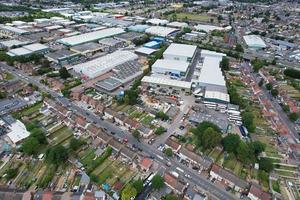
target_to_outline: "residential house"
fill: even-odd
[[[153,164],[153,160],[146,157],[142,159],[139,165],[142,171],[143,170],[144,172],[148,172]]]
[[[124,123],[124,122],[126,118],[125,114],[123,113],[117,113],[114,117],[116,123],[122,126],[126,125]]]
[[[271,194],[262,190],[258,185],[252,184],[249,191],[248,196],[251,200],[271,200],[272,198]]]
[[[174,138],[170,136],[166,141],[165,144],[166,148],[171,148],[174,153],[178,153],[179,149],[180,151],[181,145],[181,144],[174,140]]]
[[[137,154],[133,151],[127,147],[125,145],[122,149],[121,147],[120,153],[121,155],[127,159],[127,160],[132,161],[136,158]]]
[[[97,138],[99,138],[104,144],[108,144],[111,139],[112,141],[112,136],[111,136],[106,133],[102,131],[99,131],[97,134]]]
[[[95,200],[106,200],[107,198],[107,196],[105,192],[101,190],[97,190],[99,191],[95,191],[94,198],[95,196]]]
[[[88,125],[89,124],[85,118],[86,117],[84,117],[80,115],[75,115],[74,120],[75,124],[79,127],[83,129],[86,129]]]
[[[202,166],[204,170],[206,170],[210,169],[211,165],[212,165],[213,161],[207,157],[203,157],[184,147],[182,149],[181,147],[179,154],[180,158],[190,163],[190,164]]]
[[[142,137],[144,138],[148,138],[153,134],[153,130],[147,127],[142,124],[141,123],[137,129]]]
[[[125,127],[129,130],[136,130],[138,128],[139,124],[139,122],[135,120],[128,117],[124,120],[124,123]]]
[[[96,112],[100,114],[102,114],[104,112],[105,108],[105,106],[101,103],[99,101],[95,108]]]
[[[114,138],[110,140],[109,139],[108,144],[111,148],[117,152],[121,152],[120,151],[122,148],[123,146],[124,145],[119,142]]]
[[[169,173],[165,173],[164,176],[164,180],[165,184],[173,190],[173,192],[179,195],[183,194],[185,189],[187,188],[187,184],[180,181],[179,180],[178,178],[173,175]]]
[[[114,118],[117,114],[118,113],[110,108],[106,108],[104,112],[105,117],[107,117],[109,119],[114,119]]]
[[[72,91],[70,95],[73,100],[80,101],[83,94],[83,91],[79,90],[77,91]]]
[[[216,179],[221,182],[223,182],[230,187],[239,192],[241,192],[245,191],[248,187],[249,186],[247,182],[234,175],[234,174],[230,172],[215,164],[214,164],[210,172],[211,177]]]
[[[89,124],[87,128],[88,133],[90,133],[90,135],[94,138],[97,136],[98,132],[102,131],[101,130],[101,129],[97,127],[97,126],[93,124]]]

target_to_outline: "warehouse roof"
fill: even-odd
[[[19,34],[23,34],[28,33],[28,31],[23,29],[18,28],[10,26],[2,25],[0,25],[0,29],[1,29],[12,32]]]
[[[256,35],[247,35],[242,37],[244,38],[244,39],[246,43],[249,47],[260,48],[265,48],[266,46],[265,42],[261,39],[262,38]]]
[[[174,55],[178,56],[193,57],[194,54],[197,48],[197,46],[193,45],[180,44],[176,43],[172,43],[165,51],[163,54],[164,55]]]
[[[45,57],[47,57],[51,59],[56,60],[65,59],[73,56],[78,55],[77,53],[70,51],[66,49],[62,49],[60,50],[46,54]]]
[[[188,25],[188,24],[184,22],[180,22],[174,21],[175,22],[171,22],[166,25],[168,26],[177,28],[181,28],[189,26]]]
[[[29,42],[26,42],[18,40],[12,39],[14,40],[1,41],[0,44],[1,44],[6,47],[10,48],[16,46],[21,46]]]
[[[137,49],[136,48],[135,52],[138,53],[146,55],[150,55],[155,52],[157,51],[157,50],[145,47],[141,47]]]
[[[13,143],[17,143],[26,138],[31,134],[27,131],[25,126],[21,121],[17,120],[17,121],[10,125],[11,133],[10,131],[7,135]]]
[[[152,65],[152,69],[155,71],[154,69],[157,68],[173,71],[174,70],[182,72],[186,72],[189,66],[189,63],[184,61],[174,60],[163,59],[159,59]]]
[[[61,39],[58,40],[58,42],[69,46],[73,46],[88,42],[100,40],[100,39],[112,36],[126,32],[121,28],[107,28],[109,29],[98,30],[100,31],[95,31],[78,35]]]
[[[35,51],[39,51],[44,50],[49,48],[48,46],[38,43],[35,43],[33,44],[28,45],[22,47],[25,48],[26,48],[26,49],[34,52]]]
[[[22,47],[20,48],[12,49],[7,52],[7,56],[8,55],[13,57],[14,56],[20,56],[27,55],[32,53],[33,52],[29,50]]]
[[[90,43],[87,43],[75,46],[70,49],[72,51],[73,51],[83,54],[87,54],[87,53],[96,51],[101,50],[105,47],[104,46],[100,44],[92,42],[88,42]]]
[[[150,19],[145,22],[157,25],[164,25],[170,22],[167,20],[163,20],[156,18],[152,18],[154,19]]]
[[[173,87],[176,87],[186,89],[190,89],[191,87],[191,82],[187,82],[183,81],[169,79],[156,77],[150,76],[144,76],[142,80],[142,82],[146,83],[162,85]]]
[[[228,94],[226,93],[214,91],[210,91],[206,90],[205,93],[204,98],[209,99],[215,99],[220,100],[224,102],[228,102],[228,103],[230,102],[230,98]]]
[[[179,29],[167,27],[157,26],[153,26],[145,30],[145,32],[153,35],[157,35],[159,36],[166,37],[175,33],[179,31]]]
[[[194,26],[196,30],[199,30],[197,31],[201,30],[207,32],[209,32],[215,30],[223,31],[225,30],[229,30],[233,27],[229,26],[225,27],[225,28],[217,26],[211,25],[206,25],[200,24],[196,26]]]
[[[77,73],[81,73],[90,78],[94,78],[95,77],[103,74],[109,71],[115,67],[128,61],[137,59],[138,57],[137,55],[129,51],[116,51],[116,52],[109,54],[84,63],[78,64],[73,66],[73,68]]]
[[[226,54],[222,54],[215,52],[206,50],[202,50],[201,52],[201,56],[204,57],[203,63],[198,81],[202,83],[214,85],[226,86],[226,83],[222,72],[219,66],[222,59],[222,57]]]

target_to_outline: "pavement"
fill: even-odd
[[[0,101],[0,115],[4,115],[10,113],[11,113],[11,111],[21,108],[27,105],[27,102],[19,98],[16,98],[12,99],[7,99]]]
[[[179,172],[180,176],[184,177],[185,174],[190,175],[191,178],[187,180],[190,185],[197,185],[205,190],[215,199],[227,200],[234,199],[239,199],[231,193],[226,192],[224,188],[214,184],[211,182],[204,176],[200,174],[196,171],[180,163],[174,159],[167,159],[166,155],[158,150],[155,145],[152,146],[145,143],[140,144],[139,143],[136,138],[133,137],[132,134],[119,128],[112,123],[101,119],[99,116],[89,111],[84,110],[66,98],[61,94],[52,90],[39,82],[38,77],[33,77],[27,75],[21,71],[9,66],[2,62],[0,62],[0,67],[14,74],[17,78],[21,79],[26,82],[31,83],[37,86],[41,90],[52,95],[53,99],[65,106],[75,113],[79,113],[85,117],[89,121],[95,123],[98,127],[105,128],[110,132],[114,132],[115,133],[114,137],[122,138],[127,138],[129,144],[139,144],[144,153],[154,156],[156,161],[162,166],[165,166],[169,160],[171,164],[171,170],[174,170],[178,167],[184,170],[184,172]],[[188,107],[183,106],[183,108],[180,112],[175,119],[172,124],[178,124],[184,114],[185,109],[188,109],[189,105]],[[171,130],[163,137],[167,137],[167,135],[172,133],[173,126],[171,126]]]

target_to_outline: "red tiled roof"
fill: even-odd
[[[150,168],[153,163],[153,161],[152,160],[148,158],[144,158],[141,162],[140,164],[143,168],[148,169]]]
[[[45,192],[44,191],[43,196],[42,200],[52,200],[52,192],[48,191],[50,192]]]

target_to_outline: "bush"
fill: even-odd
[[[292,78],[299,79],[300,79],[300,70],[292,69],[293,68],[289,68],[284,71],[284,75],[285,75]]]

